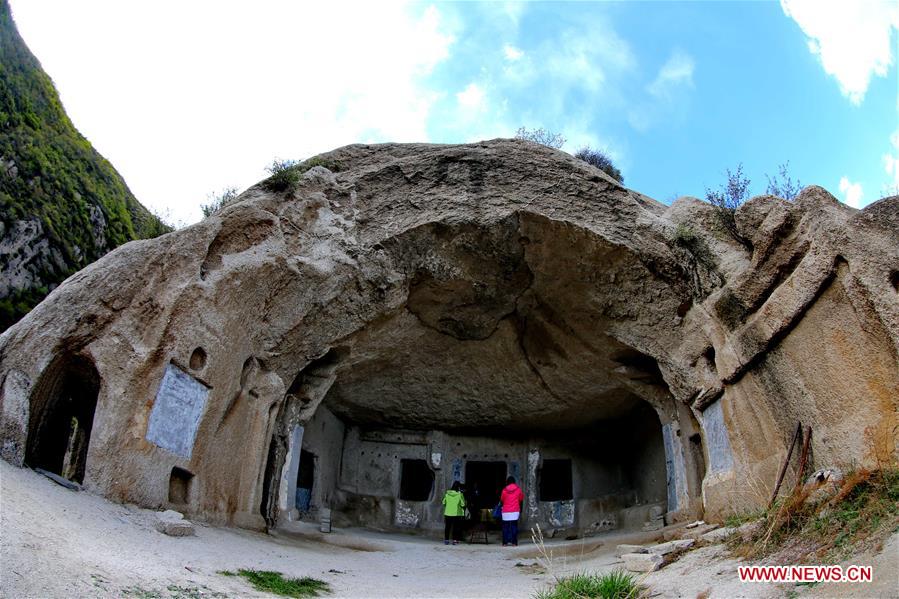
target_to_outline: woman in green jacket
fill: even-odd
[[[443,498],[445,524],[444,541],[444,545],[449,545],[451,536],[453,545],[458,544],[464,518],[464,510],[466,505],[464,496],[461,491],[461,485],[459,481],[455,481],[450,490],[447,491]]]

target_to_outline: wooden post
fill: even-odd
[[[770,509],[775,501],[787,469],[795,446],[802,432],[802,423],[798,421],[796,430],[793,437],[787,454],[781,469],[769,503],[768,508]]]

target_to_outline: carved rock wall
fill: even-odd
[[[693,515],[704,509],[710,518],[765,502],[798,419],[814,427],[813,458],[818,467],[895,458],[899,388],[899,198],[885,199],[859,212],[840,204],[821,188],[808,187],[793,204],[773,197],[754,198],[737,212],[738,225],[753,245],[751,252],[719,233],[711,205],[686,197],[668,207],[621,186],[599,171],[561,152],[521,141],[496,140],[464,146],[408,145],[349,146],[321,156],[333,168],[312,167],[295,190],[276,194],[256,185],[223,211],[189,228],[152,240],[128,243],[73,276],[0,339],[0,445],[4,459],[21,464],[25,458],[29,427],[59,356],[75,356],[95,366],[100,382],[84,485],[111,498],[147,505],[171,505],[171,468],[192,473],[186,513],[214,520],[261,527],[261,504],[272,504],[273,483],[287,459],[291,426],[309,421],[322,401],[347,426],[527,435],[576,428],[621,416],[643,400],[654,407],[676,454],[678,511]],[[148,424],[164,372],[173,363],[210,389],[189,459],[147,441]],[[689,226],[696,240],[685,246],[674,233],[677,225]]]

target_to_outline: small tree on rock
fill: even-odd
[[[595,167],[604,172],[617,181],[623,184],[624,180],[619,168],[615,167],[610,158],[603,151],[586,146],[575,152],[575,157]]]
[[[530,130],[525,127],[520,127],[516,133],[515,138],[530,141],[544,145],[554,149],[559,149],[565,144],[566,140],[560,133],[553,133],[543,128]]]
[[[767,175],[768,183],[766,193],[791,201],[801,192],[802,186],[799,180],[793,182],[788,173],[788,168],[789,162],[779,165],[778,173],[773,178]]]
[[[276,159],[265,169],[270,173],[270,177],[261,183],[265,188],[271,191],[280,192],[289,190],[296,186],[299,181],[301,174],[297,167],[299,163],[295,160],[285,159]]]
[[[204,217],[208,217],[219,211],[238,196],[238,191],[236,187],[227,187],[219,194],[211,193],[206,196],[210,203],[205,204],[201,204],[201,210]]]
[[[749,190],[750,180],[743,175],[742,164],[739,164],[734,172],[727,168],[727,183],[716,190],[706,188],[706,200],[715,207],[717,219],[723,230],[747,249],[751,249],[752,243],[740,234],[736,225],[735,216],[736,209],[749,198]]]

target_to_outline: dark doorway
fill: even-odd
[[[570,459],[545,459],[538,474],[539,482],[539,493],[540,501],[566,501],[573,499],[572,472],[572,463]]]
[[[28,440],[26,444],[26,463],[33,468],[40,468],[79,483],[83,483],[85,473],[88,449],[100,385],[100,378],[92,363],[84,357],[66,357],[55,360],[45,371],[32,396]]]
[[[435,477],[425,460],[417,459],[401,459],[400,499],[410,501],[429,501],[435,478]]]
[[[473,506],[473,511],[488,508],[492,508],[498,503],[500,494],[505,484],[507,473],[507,463],[500,461],[493,462],[483,461],[467,461],[465,471],[465,482],[466,494]]]
[[[194,475],[188,471],[178,467],[173,467],[170,475],[169,490],[169,502],[175,504],[188,504],[190,496],[190,489],[192,481]]]
[[[315,455],[305,450],[301,450],[300,460],[298,469],[296,491],[296,496],[295,507],[302,513],[308,512],[311,506],[312,492],[314,483],[315,463]]]

